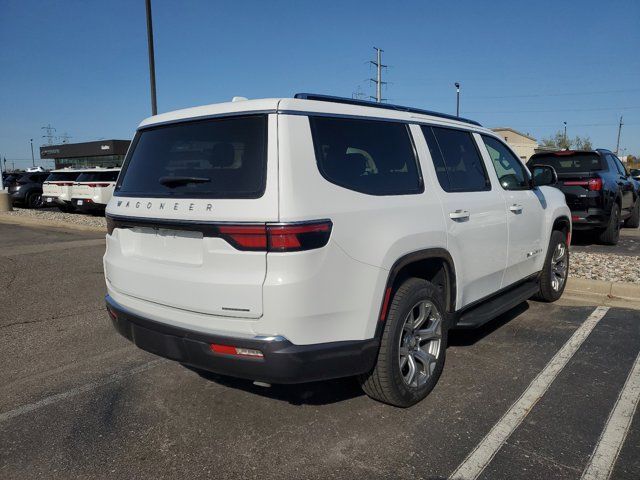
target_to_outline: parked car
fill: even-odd
[[[631,169],[630,172],[630,174],[635,180],[640,181],[640,169]]]
[[[72,203],[77,210],[88,212],[104,212],[107,205],[112,196],[120,169],[116,168],[107,169],[101,168],[96,168],[95,170],[87,171],[80,174],[73,186],[72,193]]]
[[[75,208],[72,202],[72,198],[71,194],[73,186],[79,176],[84,170],[65,168],[64,169],[52,170],[43,185],[43,204],[50,206],[57,206],[62,212],[74,212]]]
[[[546,301],[558,300],[565,286],[569,262],[570,212],[560,191],[547,185],[557,180],[552,167],[535,167],[533,177],[509,147],[490,130],[473,121],[427,111],[319,95],[300,94],[293,98],[238,101],[161,114],[141,122],[107,208],[107,249],[104,258],[108,312],[117,331],[143,349],[198,369],[269,383],[294,383],[357,375],[366,393],[376,400],[403,407],[417,403],[433,389],[443,369],[449,328],[475,328],[534,295]]]
[[[622,221],[626,227],[637,228],[640,224],[640,206],[638,186],[617,156],[608,150],[598,149],[585,151],[566,150],[534,154],[528,162],[530,168],[542,165],[553,166],[558,175],[558,188],[564,192],[567,204],[571,210],[574,230],[594,230],[603,244],[617,244]]]
[[[27,208],[37,208],[42,206],[42,199],[43,183],[49,174],[46,172],[37,172],[35,173],[25,173],[10,183],[8,187],[8,191],[13,205],[19,206],[23,206]]]

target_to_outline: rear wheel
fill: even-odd
[[[399,287],[390,304],[376,364],[372,371],[360,377],[362,388],[373,399],[399,407],[408,407],[425,398],[435,386],[444,367],[448,328],[447,318],[444,303],[438,290],[432,283],[416,278],[409,278]]]
[[[569,269],[569,252],[566,240],[566,236],[562,231],[555,230],[552,234],[547,255],[540,279],[540,287],[537,299],[547,302],[554,302],[560,298],[565,288]]]
[[[620,234],[620,224],[621,208],[619,204],[615,203],[612,208],[610,216],[609,223],[606,229],[600,234],[599,238],[600,242],[606,244],[610,245],[614,245],[618,243],[619,238]]]
[[[42,199],[41,194],[40,194],[36,192],[32,192],[27,195],[25,202],[25,206],[28,208],[33,209],[38,208],[42,206]]]
[[[640,225],[640,195],[636,200],[631,216],[625,220],[624,226],[630,228],[638,228]]]

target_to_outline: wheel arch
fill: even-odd
[[[431,281],[443,291],[447,311],[451,313],[455,311],[457,288],[455,269],[453,259],[449,252],[442,248],[431,248],[407,253],[395,261],[389,272],[378,317],[378,326],[376,330],[376,337],[381,334],[391,300],[395,291],[405,278],[416,277]]]

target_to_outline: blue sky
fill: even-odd
[[[455,109],[454,81],[462,83],[461,115],[473,118],[490,127],[510,126],[541,139],[554,133],[567,121],[569,135],[589,135],[595,146],[615,149],[618,117],[624,115],[621,149],[640,156],[640,1],[625,1],[428,1],[241,1],[153,0],[159,112],[224,101],[237,94],[251,98],[289,96],[300,91],[349,96],[358,88],[371,95],[374,87],[365,80],[375,73],[366,62],[374,56],[373,46],[384,48],[385,77],[390,83],[383,93],[391,102],[453,113]],[[111,138],[130,138],[139,122],[150,114],[144,0],[62,1],[0,0],[0,155],[22,167],[30,162],[29,138],[37,147],[43,142],[41,126],[52,124],[59,134],[68,132],[72,142]]]

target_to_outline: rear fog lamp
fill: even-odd
[[[263,358],[263,353],[258,350],[240,347],[229,346],[227,345],[211,344],[210,347],[213,352],[222,354],[238,356],[247,357],[259,358]]]

